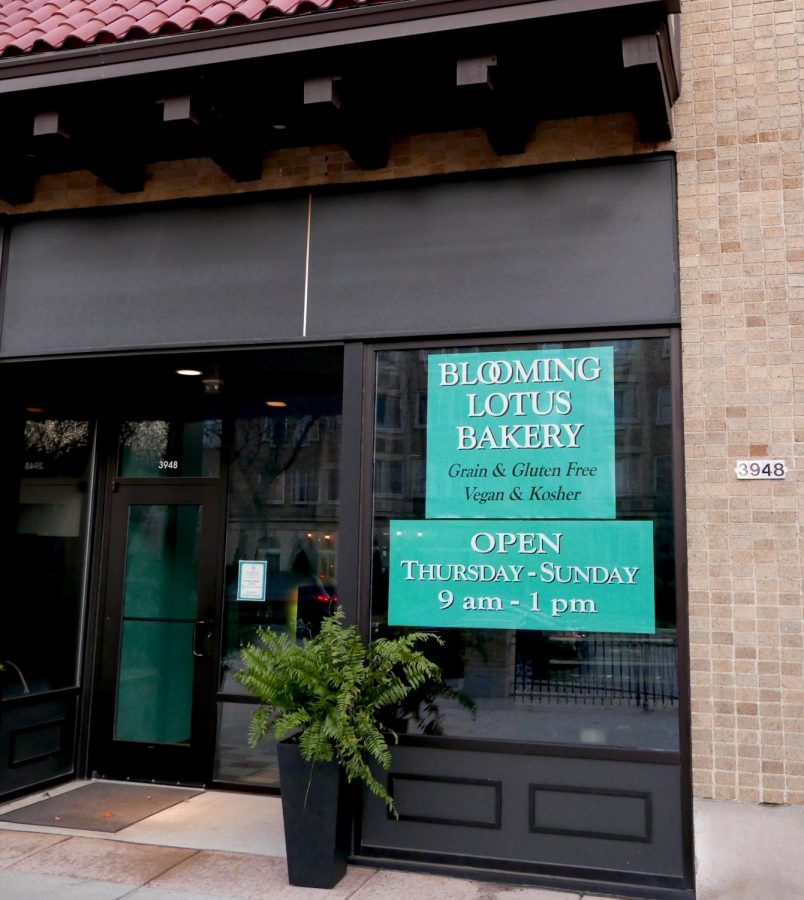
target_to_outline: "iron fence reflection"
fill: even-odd
[[[537,703],[586,704],[641,707],[645,709],[678,707],[677,662],[677,645],[675,632],[660,632],[654,635],[564,634],[525,642],[517,650],[514,697]]]

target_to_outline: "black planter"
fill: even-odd
[[[292,737],[278,743],[278,753],[289,884],[298,886],[321,888],[330,888],[337,884],[346,872],[350,833],[350,817],[345,779],[337,763],[309,763],[301,757],[298,745]]]

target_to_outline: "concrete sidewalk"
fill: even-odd
[[[342,882],[332,891],[292,888],[287,883],[281,802],[275,797],[208,790],[114,833],[85,832],[57,827],[0,823],[0,899],[7,900],[115,900],[124,896],[152,900],[256,900],[262,898],[289,900],[433,900],[589,900],[605,900],[594,895],[488,883],[474,880],[352,866]],[[790,900],[804,896],[804,807],[776,807],[705,800],[695,802],[695,844],[698,900]],[[0,813],[44,799],[40,793],[0,806]],[[76,781],[48,792],[51,797],[87,782]]]
[[[140,900],[256,900],[262,898],[285,900],[399,900],[498,900],[579,900],[581,894],[479,882],[472,880],[352,866],[337,887],[329,892],[288,886],[281,809],[279,798],[227,792],[207,791],[112,834],[6,823],[0,824],[0,899],[11,900],[113,900],[125,897]],[[42,793],[0,807],[0,813],[40,800]],[[74,782],[48,792],[51,796],[87,783]]]

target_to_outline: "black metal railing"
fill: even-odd
[[[677,647],[675,633],[659,633],[652,635],[554,635],[540,644],[518,648],[517,655],[514,696],[519,699],[539,703],[552,703],[636,706],[646,709],[678,706],[677,665]]]

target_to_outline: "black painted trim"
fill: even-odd
[[[24,796],[29,796],[43,791],[53,787],[68,783],[76,778],[78,773],[73,769],[67,773],[40,781],[23,787],[17,788],[9,792],[0,794],[0,802],[4,804]]]
[[[486,787],[494,789],[495,799],[495,817],[493,822],[468,820],[451,817],[441,817],[406,815],[400,812],[397,820],[412,822],[500,830],[502,826],[502,782],[495,780],[477,779],[431,775],[421,775],[413,773],[393,773],[388,776],[388,792],[395,798],[394,786],[396,782],[405,780],[443,784]],[[390,811],[386,811],[388,818],[394,818]]]
[[[681,818],[684,868],[690,883],[694,883],[695,869],[693,815],[693,779],[692,764],[690,642],[688,572],[684,429],[682,387],[683,383],[681,329],[671,329],[670,338],[671,356],[672,448],[673,470],[674,549],[676,585],[677,670],[679,703],[679,716],[678,721],[681,762]]]
[[[253,795],[273,796],[277,797],[281,795],[279,787],[272,787],[264,785],[252,784],[247,784],[216,779],[212,779],[207,787],[208,789],[217,790],[222,790],[235,793],[247,793]]]
[[[650,843],[652,839],[652,810],[651,795],[647,792],[571,786],[532,783],[528,785],[529,797],[529,832],[540,833],[645,843]],[[537,805],[537,791],[635,799],[643,800],[645,811],[645,829],[642,835],[621,834],[591,830],[552,828],[536,825]]]
[[[364,847],[359,854],[350,857],[350,862],[375,867],[428,873],[508,884],[544,886],[556,890],[573,891],[587,896],[591,893],[644,900],[695,900],[695,891],[680,879],[669,876],[648,876],[639,873],[633,874],[620,871],[592,870],[577,866],[559,866],[544,864],[507,863],[499,858],[487,859],[463,855],[390,850]]]
[[[22,728],[13,730],[10,734],[9,754],[8,765],[9,769],[13,769],[51,758],[65,752],[64,747],[67,726],[69,721],[66,715]],[[53,726],[59,726],[60,742],[59,748],[43,753],[28,757],[18,758],[15,753],[17,740],[19,736],[43,730]]]
[[[112,427],[106,429],[96,417],[94,424],[95,431],[92,488],[93,493],[89,517],[90,567],[87,573],[86,612],[83,653],[82,683],[83,687],[78,720],[79,725],[76,764],[76,772],[81,778],[91,775],[91,750],[95,732],[96,718],[96,701],[98,694],[97,674],[99,670],[103,605],[102,584],[109,496],[113,472],[108,465],[109,458],[116,458],[117,446],[117,435]]]
[[[141,616],[128,616],[123,618],[125,621],[148,622],[180,623],[185,624],[196,622],[195,619],[189,618],[149,617]]]
[[[4,318],[5,297],[8,272],[8,259],[10,247],[10,242],[11,230],[7,218],[0,221],[0,353],[2,350],[2,341]]]
[[[473,751],[520,755],[635,762],[671,766],[678,766],[681,761],[681,753],[674,751],[642,749],[635,748],[541,743],[455,737],[416,735],[399,735],[399,746],[414,746],[445,750],[464,750],[469,749]]]
[[[66,698],[72,696],[76,696],[80,693],[80,689],[77,685],[39,693],[25,694],[10,698],[6,698],[0,701],[0,708],[8,708],[18,705],[33,705],[38,702],[46,702]]]
[[[216,702],[236,703],[246,705],[258,705],[260,701],[251,695],[246,695],[220,692],[216,696]]]
[[[340,476],[338,515],[338,593],[348,624],[358,624],[360,620],[362,582],[360,564],[362,532],[361,527],[361,512],[364,502],[361,492],[364,451],[361,439],[364,420],[363,403],[365,380],[363,347],[361,343],[344,344],[343,359],[341,420]]]

